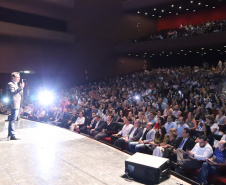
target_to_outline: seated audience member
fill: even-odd
[[[164,117],[166,117],[167,116],[169,111],[173,111],[172,112],[174,111],[171,109],[169,104],[167,103],[166,102],[166,107],[163,113]]]
[[[126,144],[126,147],[128,151],[128,146],[130,142],[137,141],[139,140],[142,135],[143,128],[141,126],[141,122],[138,120],[137,119],[134,123],[134,125],[128,134],[129,135],[127,135],[124,137],[122,137],[118,139],[114,142],[114,145],[120,148],[123,148],[123,145]]]
[[[206,124],[210,126],[212,134],[214,134],[218,135],[219,133],[219,127],[217,123],[214,123],[214,118],[212,116],[208,116],[206,119]]]
[[[180,149],[181,151],[181,149],[185,151],[188,150],[192,150],[193,146],[194,148],[195,142],[190,136],[190,132],[191,132],[189,128],[185,128],[183,131],[182,135],[183,136],[178,138],[176,143],[175,148],[173,151],[174,155],[172,156],[172,160],[175,161],[176,157],[177,154]]]
[[[162,116],[162,112],[159,110],[158,110],[156,115],[154,119],[155,119],[156,123],[157,123],[159,118]]]
[[[213,149],[212,148],[209,144],[206,137],[204,136],[200,136],[198,140],[198,142],[191,151],[189,150],[184,151],[184,150],[181,149],[177,151],[177,166],[176,171],[179,172],[180,172],[181,167],[183,170],[184,168],[189,169],[193,169],[197,170],[198,169],[202,166],[202,162],[204,162],[206,158],[210,158],[211,157],[213,153]]]
[[[45,121],[45,110],[44,112],[43,107],[40,107],[37,112],[36,115],[35,114],[32,118],[32,120],[37,121],[35,120],[40,121]]]
[[[182,117],[179,118],[179,123],[177,127],[177,129],[178,137],[182,137],[182,135],[184,128],[189,128],[189,127],[185,122],[184,118]]]
[[[173,116],[168,116],[167,119],[167,123],[165,124],[165,128],[168,136],[169,130],[169,129],[173,128],[177,129],[177,126],[175,122],[173,122],[172,117]]]
[[[148,153],[152,154],[154,149],[158,146],[161,146],[159,145],[164,144],[165,146],[166,142],[167,136],[165,127],[163,126],[161,126],[156,132],[154,141],[151,141],[149,144],[151,145],[147,148],[149,148],[148,151]]]
[[[79,112],[79,116],[76,120],[75,123],[71,124],[70,129],[72,131],[74,131],[75,127],[77,130],[79,127],[84,125],[85,123],[85,118],[82,111]]]
[[[125,138],[128,134],[132,128],[133,127],[132,123],[131,125],[132,119],[124,117],[123,119],[124,123],[124,125],[122,129],[123,130],[120,130],[117,134],[113,134],[111,137],[111,142],[113,143],[118,139],[122,137]]]
[[[54,116],[55,110],[53,106],[52,105],[48,111],[47,110],[46,119],[47,123],[49,120],[54,118]]]
[[[75,120],[76,122],[78,115],[77,117],[77,112],[75,109],[72,114],[72,115],[66,110],[68,109],[65,109],[66,111],[63,116],[63,119],[61,120],[61,124],[59,124],[60,127],[69,129],[71,125],[71,124],[75,123]]]
[[[155,135],[156,131],[153,128],[153,123],[149,122],[146,125],[146,126],[143,131],[142,135],[138,142],[130,142],[129,145],[129,151],[132,153],[140,152],[144,151],[146,147],[150,146],[150,144],[149,143],[155,139]]]
[[[200,120],[200,116],[201,118],[203,114],[202,107],[198,107],[195,112],[195,120]]]
[[[154,126],[156,124],[156,120],[154,119],[155,117],[155,113],[154,112],[150,112],[149,116],[147,118],[148,122],[152,122]]]
[[[224,125],[221,125],[220,129],[219,130],[221,134],[225,134],[226,132],[226,119],[224,119]]]
[[[32,108],[29,106],[25,106],[25,108],[24,108],[22,113],[21,114],[22,117],[27,118],[28,118],[28,117],[32,112]]]
[[[181,112],[179,109],[179,106],[177,105],[174,106],[173,114],[175,117],[179,117],[177,116],[181,114]]]
[[[90,133],[90,131],[92,128],[93,130],[97,122],[96,119],[96,114],[94,111],[92,114],[92,119],[90,124],[88,125],[83,126],[80,130],[80,132],[84,133],[89,135]]]
[[[203,127],[205,123],[206,119],[204,115],[200,117],[199,122],[197,126],[197,130],[199,131],[203,131]]]
[[[88,128],[90,129],[90,133],[89,134],[93,136],[95,136],[96,135],[104,129],[106,122],[103,121],[99,115],[96,115],[96,119],[95,117],[96,122],[95,127],[93,123],[92,128]]]
[[[163,117],[159,117],[157,122],[154,127],[155,130],[158,130],[162,125],[163,127],[165,123],[165,119]]]
[[[203,127],[204,136],[208,139],[207,140],[211,147],[215,146],[214,145],[214,138],[210,128],[210,126],[205,124]]]
[[[224,125],[224,123],[226,119],[225,113],[225,109],[223,108],[221,108],[218,112],[218,116],[217,114],[215,119],[217,124],[220,125]]]
[[[170,156],[173,152],[173,150],[176,145],[177,135],[178,135],[175,128],[171,128],[170,130],[169,128],[169,136],[166,140],[166,143],[161,143],[160,146],[156,146],[156,147],[153,152],[153,155],[156,156],[162,157],[169,158]]]
[[[194,118],[194,114],[191,112],[189,112],[188,115],[188,117],[185,123],[189,126],[190,129],[195,129],[193,130],[197,129],[197,124],[195,119]]]
[[[201,184],[208,184],[208,183],[207,179],[209,175],[216,174],[224,173],[226,171],[222,170],[226,168],[226,141],[219,141],[218,146],[215,150],[212,157],[210,159],[206,158],[205,162],[203,163],[201,169],[200,167],[198,178],[198,182]]]
[[[117,132],[117,123],[113,121],[114,116],[113,115],[109,115],[108,118],[108,119],[104,127],[101,132],[98,133],[94,138],[98,140],[102,139],[103,138],[111,136],[113,132],[114,133]]]

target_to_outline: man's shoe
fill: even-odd
[[[14,137],[10,137],[10,140],[20,140],[20,138],[16,138],[14,135]]]

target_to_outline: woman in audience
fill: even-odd
[[[187,117],[186,123],[189,127],[190,129],[194,129],[194,131],[197,127],[197,124],[195,119],[194,118],[194,114],[191,112],[188,113],[188,119]]]
[[[157,147],[155,146],[160,146],[162,144],[166,144],[167,134],[166,135],[166,130],[164,126],[161,126],[158,130],[155,135],[155,137],[154,141],[153,141],[149,143],[150,145],[148,152],[152,154],[154,149]]]
[[[170,156],[173,152],[174,147],[176,146],[176,142],[177,136],[178,135],[176,129],[172,128],[170,129],[169,130],[169,136],[166,141],[166,143],[163,143],[156,147],[153,152],[153,155],[156,156],[162,157],[169,158]]]
[[[84,125],[85,121],[84,113],[81,111],[79,113],[79,117],[77,118],[75,123],[73,124],[71,124],[70,129],[72,131],[74,131],[75,127],[76,129],[80,127],[78,126]]]
[[[108,117],[110,114],[109,110],[107,109],[105,113],[102,118],[103,120],[103,121],[107,122],[108,118]]]
[[[206,118],[209,116],[213,116],[211,108],[206,108],[206,112],[205,110],[206,114],[205,112]]]
[[[158,118],[158,122],[155,124],[154,129],[157,130],[162,126],[164,126],[165,122],[165,119],[163,117],[159,117],[161,118]]]
[[[208,116],[206,119],[206,122],[210,127],[212,134],[214,134],[218,135],[219,131],[219,127],[217,123],[214,123],[214,118],[212,116]]]
[[[213,147],[214,143],[214,138],[209,125],[206,124],[203,126],[204,136],[206,136],[207,139],[209,144]]]
[[[218,125],[223,125],[226,118],[225,114],[225,110],[226,109],[222,108],[218,111],[218,115],[217,115],[215,120]]]

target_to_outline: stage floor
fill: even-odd
[[[75,185],[79,184],[86,185],[90,184],[94,185],[109,184],[109,185],[142,184],[137,182],[128,182],[123,178],[125,166],[125,160],[131,156],[111,147],[86,137],[58,127],[22,119],[15,124],[16,130],[16,136],[22,139],[14,141],[6,139],[8,122],[4,122],[8,116],[0,115],[0,185]],[[188,184],[183,181],[171,175],[171,178],[161,183],[165,185],[178,184]]]

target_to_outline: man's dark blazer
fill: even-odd
[[[104,129],[106,122],[104,121],[100,121],[97,128],[94,127],[95,131],[102,131],[100,130]],[[96,124],[95,125],[96,127]]]
[[[192,150],[195,144],[194,138],[193,140],[190,136],[185,143],[182,149],[185,151],[188,150]],[[180,145],[183,139],[183,137],[179,137],[177,140],[175,147],[177,149]]]
[[[143,129],[144,128],[140,127],[138,128],[137,128],[133,135],[132,139],[130,140],[137,141],[138,141],[142,135],[143,131]],[[135,127],[132,127],[132,128],[128,134],[128,138],[132,132],[133,131]]]
[[[115,132],[116,134],[117,130],[117,123],[113,121],[108,125],[105,121],[105,123],[106,123],[104,127],[104,129],[108,130],[106,131],[109,132]]]

